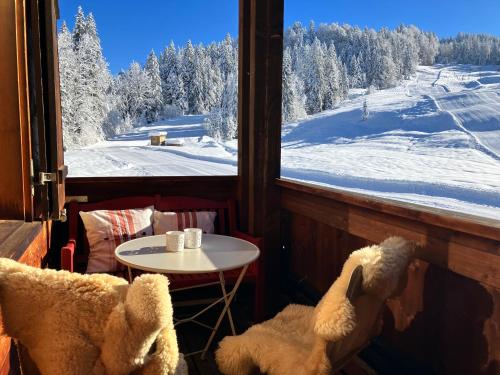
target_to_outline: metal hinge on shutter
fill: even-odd
[[[37,186],[47,186],[52,183],[56,185],[63,184],[66,177],[68,173],[68,169],[67,166],[64,166],[56,172],[39,172],[38,177]],[[66,213],[66,209],[62,208],[61,210],[57,210],[47,217],[51,219],[51,220],[66,221],[67,218]]]
[[[53,220],[57,220],[62,222],[66,222],[67,220],[67,212],[65,208],[61,210],[60,210],[58,214],[58,217],[54,217]]]
[[[45,185],[50,182],[57,183],[62,183],[65,179],[67,175],[68,171],[68,170],[67,166],[63,166],[63,168],[62,168],[56,172],[50,172],[52,173],[44,172],[39,172],[39,177],[38,184],[43,185]]]
[[[41,172],[39,174],[39,184],[44,185],[48,183],[49,182],[57,182],[57,173],[53,173]]]

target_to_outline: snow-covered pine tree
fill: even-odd
[[[390,41],[386,37],[375,35],[377,47],[372,50],[372,69],[371,84],[380,89],[385,89],[394,86],[397,81],[397,68],[392,55],[392,49],[390,45]]]
[[[343,100],[348,97],[349,91],[349,81],[348,72],[347,68],[345,64],[339,60],[340,81],[339,85],[340,91],[340,100]]]
[[[415,74],[418,61],[418,49],[414,42],[411,38],[406,37],[403,43],[402,50],[401,60],[402,72],[402,76],[404,79],[408,79]]]
[[[362,117],[362,121],[366,121],[369,117],[369,111],[367,99],[365,98],[363,102]]]
[[[176,88],[168,85],[169,80],[173,82],[173,79],[168,77],[172,74],[177,75],[179,70],[179,66],[177,54],[175,46],[172,40],[167,48],[166,47],[160,56],[160,62],[159,60],[161,83],[162,87],[163,103],[166,105],[173,105],[173,97],[175,96],[175,92],[174,92]]]
[[[204,71],[203,78],[204,96],[205,110],[210,111],[214,108],[220,106],[221,102],[221,98],[224,86],[222,75],[220,70],[218,66],[212,62],[212,61],[206,54],[203,58]]]
[[[223,129],[223,133],[226,139],[233,139],[237,138],[238,132],[238,123],[237,119],[238,107],[238,87],[237,76],[231,73],[227,76],[225,85],[222,95],[221,106],[225,120],[225,123]]]
[[[237,138],[237,77],[233,74],[229,74],[226,80],[222,95],[221,106],[211,111],[204,124],[208,135],[218,140],[229,140]]]
[[[117,94],[119,95],[120,111],[124,120],[128,118],[134,125],[138,125],[142,123],[145,117],[148,106],[149,94],[151,83],[147,74],[142,69],[138,62],[132,62],[128,70],[125,72],[120,73],[116,83],[117,85]]]
[[[309,25],[306,36],[308,41],[312,44],[317,37],[316,34],[316,28],[314,20],[310,20]]]
[[[157,121],[159,117],[163,107],[163,99],[161,82],[159,64],[157,57],[153,50],[152,50],[148,56],[146,61],[145,68],[145,73],[149,78],[150,88],[148,92],[147,105],[146,111],[145,115],[148,122],[152,122]]]
[[[292,69],[292,63],[291,59],[290,48],[286,48],[283,55],[282,82],[282,122],[287,123],[306,116],[305,107],[305,98],[301,84],[298,78]]]
[[[75,17],[75,21],[73,31],[72,33],[73,45],[77,49],[79,45],[82,38],[83,34],[85,34],[87,30],[86,23],[86,18],[83,10],[81,6],[79,6],[77,10],[77,13]]]
[[[304,55],[305,37],[305,30],[302,26],[300,22],[295,22],[285,33],[285,38],[284,45],[289,47],[291,56],[292,64],[292,70],[298,74],[300,66],[300,59],[302,59]]]
[[[456,63],[465,64],[488,65],[500,65],[500,37],[484,34],[471,34],[459,33],[456,37],[440,40],[439,53],[436,60],[441,63]]]
[[[188,111],[188,104],[187,99],[186,92],[184,88],[184,82],[180,73],[176,70],[172,70],[169,75],[167,79],[167,90],[169,90],[171,98],[171,105],[179,109],[180,113],[182,114]]]
[[[60,80],[62,119],[63,137],[65,149],[72,149],[77,142],[75,138],[76,134],[75,114],[76,108],[75,108],[77,93],[76,89],[77,71],[77,62],[75,52],[73,48],[73,40],[72,35],[68,29],[64,21],[58,36],[58,46],[59,60]]]
[[[361,69],[361,68],[358,56],[354,55],[353,55],[350,60],[349,69],[349,87],[352,88],[359,88],[364,87],[364,75]]]
[[[195,50],[190,40],[188,40],[186,47],[182,51],[182,55],[181,62],[182,60],[181,68],[180,72],[182,77],[184,90],[187,103],[187,110],[189,113],[193,113],[193,104],[195,101],[196,92],[195,94],[194,89],[195,63]]]
[[[169,116],[170,116],[176,113],[182,114],[188,110],[188,107],[186,93],[184,85],[184,79],[182,59],[182,54],[178,53],[173,42],[168,46],[161,55],[160,64],[160,74],[162,81],[162,86],[163,102],[165,109]]]
[[[283,53],[282,72],[282,122],[287,123],[294,120],[294,94],[292,86],[292,75],[293,73],[292,68],[291,57],[289,48],[285,48]]]
[[[322,110],[332,109],[339,100],[343,99],[343,92],[341,92],[341,73],[339,69],[339,63],[334,45],[332,42],[326,51],[324,63],[324,77],[325,79],[323,97],[323,103]]]
[[[101,141],[104,137],[102,129],[104,119],[106,118],[108,109],[107,94],[111,81],[111,76],[109,72],[107,64],[103,56],[99,37],[97,31],[95,21],[91,13],[85,18],[82,11],[77,14],[76,26],[73,34],[74,48],[76,56],[78,74],[77,75],[76,85],[77,97],[75,100],[75,131],[77,135],[75,141],[80,145],[87,145]],[[82,18],[85,23],[81,26]]]
[[[188,92],[188,104],[190,113],[194,114],[203,113],[206,111],[205,94],[205,77],[207,74],[205,70],[208,68],[205,62],[204,49],[202,45],[195,47],[194,52],[192,76],[191,75],[189,82],[190,84]]]
[[[299,59],[304,55],[304,46],[312,44],[311,35],[319,39],[322,44],[329,45],[334,42],[339,61],[348,67],[348,73],[352,87],[357,84],[358,79],[357,74],[353,74],[359,64],[361,72],[366,77],[360,87],[366,87],[377,82],[377,86],[388,86],[387,82],[381,82],[380,67],[387,63],[381,56],[388,56],[392,62],[389,68],[393,69],[391,76],[382,77],[396,83],[403,78],[412,75],[418,63],[430,63],[435,55],[436,37],[431,33],[426,33],[413,26],[402,25],[392,31],[384,28],[377,32],[371,29],[361,29],[347,25],[329,24],[321,24],[313,32],[303,27],[299,24],[295,24],[289,29],[285,31],[285,46],[301,46],[298,40],[304,33],[308,36],[303,39],[303,46],[299,47],[297,51],[292,51],[292,66],[294,66],[295,56]],[[354,56],[358,59],[356,63]]]
[[[320,43],[319,39],[315,38],[312,44],[304,49],[304,57],[300,69],[301,73],[301,77],[304,83],[304,89],[306,97],[306,109],[308,114],[312,114],[320,112],[323,107],[323,101],[325,89],[325,69],[324,65],[325,59],[324,47]]]
[[[213,138],[218,141],[223,140],[224,136],[222,132],[223,124],[224,120],[223,115],[222,108],[218,107],[213,109],[205,119],[204,122],[204,127],[207,133],[207,135]]]
[[[419,50],[419,63],[423,65],[430,65],[434,64],[435,59],[439,49],[439,43],[438,39],[434,33],[426,32],[421,32],[420,29],[418,34]]]
[[[220,55],[219,59],[220,59],[219,63],[222,79],[225,80],[229,74],[234,73],[237,67],[237,56],[235,53],[234,42],[230,34],[228,33],[223,41],[220,45]]]

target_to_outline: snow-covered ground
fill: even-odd
[[[282,176],[349,190],[488,217],[500,219],[500,72],[497,67],[447,66],[419,67],[416,77],[394,88],[364,95],[364,90],[352,90],[348,99],[335,109],[311,116],[302,121],[284,126],[282,138]],[[195,175],[221,175],[236,174],[237,154],[236,141],[219,143],[204,135],[202,116],[186,116],[176,119],[162,121],[97,145],[65,153],[66,161],[70,168],[70,176]],[[183,138],[186,143],[182,146],[149,146],[149,134],[156,131],[168,131],[168,138]],[[368,120],[362,121],[362,108],[366,97],[370,114]]]
[[[205,135],[203,124],[204,116],[198,115],[180,117],[169,120],[163,120],[150,125],[134,129],[134,131],[82,149],[65,152],[65,161],[69,168],[69,177],[84,176],[177,176],[210,175],[237,175],[237,141],[220,143]],[[150,146],[149,134],[167,132],[167,139],[182,139],[185,143],[181,146]]]

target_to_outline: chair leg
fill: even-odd
[[[21,375],[41,375],[36,365],[33,361],[29,355],[28,350],[17,340],[13,340],[13,344],[16,348],[19,365],[19,372],[17,372],[12,368],[10,373],[16,374],[17,373]]]
[[[133,275],[131,267],[127,266],[128,272],[128,280],[130,284],[132,283],[134,278]]]

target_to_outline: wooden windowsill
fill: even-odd
[[[26,250],[43,229],[43,225],[42,222],[26,222],[18,220],[0,220],[0,257],[9,258],[16,260],[18,260],[22,257]]]
[[[293,180],[284,178],[279,178],[276,183],[279,187],[303,193],[365,208],[380,212],[418,221],[423,223],[437,226],[495,240],[500,240],[500,221],[492,219],[451,211],[418,205],[390,199],[333,188]]]

